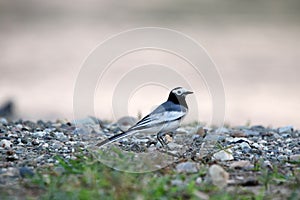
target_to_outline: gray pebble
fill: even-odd
[[[246,130],[243,130],[246,135],[249,136],[259,136],[260,134],[260,132],[252,130],[244,129]]]
[[[61,138],[66,137],[63,132],[56,132],[54,133],[56,137],[56,138],[60,139]]]
[[[251,149],[250,145],[246,142],[242,142],[241,144],[240,142],[240,147],[243,149]]]
[[[45,131],[40,131],[32,133],[33,136],[37,138],[37,137],[41,137],[40,138],[44,136],[46,133]]]
[[[282,136],[283,138],[287,138],[291,137],[290,133],[283,133]]]
[[[300,154],[294,154],[296,155],[291,155],[289,159],[291,160],[289,161],[300,161]]]
[[[183,162],[185,163],[181,163],[176,166],[176,168],[177,172],[182,173],[182,172],[189,173],[196,173],[198,172],[198,168],[196,163],[192,162]]]
[[[173,180],[171,180],[171,185],[174,186],[183,186],[184,184],[185,183],[181,180],[177,179]]]
[[[7,125],[8,123],[8,121],[4,118],[0,118],[0,123],[4,125]]]
[[[279,128],[278,127],[278,132],[279,134],[286,133],[292,133],[294,129],[293,126],[287,126]]]
[[[34,172],[32,171],[33,170],[27,167],[21,167],[19,170],[20,176],[23,178],[25,178],[34,176]]]
[[[287,161],[288,160],[288,156],[284,155],[279,155],[277,158],[278,160],[283,161]]]

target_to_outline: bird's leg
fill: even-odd
[[[163,132],[159,132],[157,135],[157,138],[160,143],[162,146],[163,147],[165,147],[167,145],[163,138],[163,136],[167,133]]]

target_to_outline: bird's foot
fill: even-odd
[[[167,146],[167,144],[164,140],[163,137],[164,137],[166,133],[162,132],[161,132],[157,134],[157,138],[160,143],[162,147]]]

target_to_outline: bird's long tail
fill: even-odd
[[[98,145],[95,145],[100,147],[111,143],[125,137],[134,133],[136,131],[129,131],[131,130],[124,132],[113,136],[97,144]]]

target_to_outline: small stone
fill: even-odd
[[[207,131],[202,127],[198,127],[198,130],[197,128],[196,134],[202,137],[205,137]]]
[[[49,185],[51,183],[51,179],[49,174],[43,174],[42,177],[45,184]]]
[[[270,149],[266,146],[265,147],[264,145],[262,150],[264,151],[268,151]]]
[[[64,168],[60,166],[54,168],[54,173],[55,171],[56,175],[60,176],[61,175],[65,172],[65,168]]]
[[[193,134],[195,135],[192,135],[193,144],[194,143],[198,143],[199,141],[199,144],[202,144],[203,140],[203,136],[202,138],[200,135]]]
[[[0,118],[0,123],[4,125],[7,125],[8,123],[8,121],[4,118]]]
[[[121,143],[125,143],[125,144],[129,142],[129,139],[127,138],[123,138],[118,141]]]
[[[221,133],[209,133],[211,134],[207,134],[203,141],[206,141],[210,143],[214,143],[221,140],[226,139],[226,137]]]
[[[296,155],[292,155],[289,157],[290,161],[300,161],[300,154],[294,154]]]
[[[23,127],[23,125],[21,124],[17,124],[15,127],[19,129],[22,129]]]
[[[260,134],[260,132],[252,130],[244,129],[246,130],[243,130],[247,137],[248,136],[259,136]]]
[[[278,127],[278,132],[279,134],[286,133],[292,133],[294,131],[293,126],[287,126],[279,128]]]
[[[263,163],[263,167],[266,167],[270,169],[273,169],[272,163],[268,160],[265,160]]]
[[[22,143],[22,142],[21,138],[18,138],[17,141],[18,143]]]
[[[274,136],[274,134],[278,134],[272,131],[264,131],[266,132],[262,132],[261,135],[264,136],[271,137],[269,136]]]
[[[40,138],[44,136],[45,134],[46,136],[46,132],[44,131],[36,131],[38,132],[34,132],[32,135],[35,137],[40,137]]]
[[[5,154],[10,156],[14,154],[15,152],[12,150],[8,150],[5,152],[7,153]]]
[[[282,136],[277,133],[273,133],[273,137],[276,139],[282,139]]]
[[[140,144],[144,144],[149,142],[149,139],[147,138],[143,138],[139,139],[135,139],[134,142]]]
[[[61,138],[66,137],[63,132],[56,132],[54,133],[56,137],[56,138],[60,139]]]
[[[213,160],[228,161],[233,160],[234,158],[232,154],[232,151],[229,149],[225,150],[227,151],[223,150],[222,150],[218,152],[213,155]]]
[[[203,181],[201,177],[198,177],[195,182],[196,182],[196,184],[200,185]]]
[[[206,194],[206,193],[199,191],[195,190],[197,191],[194,191],[193,193],[197,198],[198,199],[205,200],[209,200],[209,195]]]
[[[293,139],[289,138],[284,141],[287,143],[291,143],[293,141],[291,140]]]
[[[78,135],[84,134],[87,132],[82,128],[77,128],[71,132],[73,133],[71,134]]]
[[[257,149],[262,150],[264,146],[260,144],[256,143],[253,143],[252,146]]]
[[[249,177],[247,178],[239,185],[244,186],[257,186],[261,183],[258,182],[260,181],[253,177]]]
[[[7,161],[14,161],[19,159],[19,157],[15,154],[8,156],[6,158]]]
[[[75,141],[69,141],[65,143],[68,145],[69,145],[73,146],[77,144],[79,142]]]
[[[231,144],[239,143],[246,142],[249,144],[253,143],[252,142],[246,138],[241,137],[231,138],[233,137],[229,137],[225,139],[227,140],[225,141],[227,141]]]
[[[86,117],[88,118],[78,119],[73,121],[73,124],[77,125],[75,126],[88,125],[97,125],[101,122],[99,120],[93,117]]]
[[[269,143],[265,140],[260,140],[258,143],[267,145]]]
[[[18,134],[17,133],[7,132],[9,133],[8,136],[10,138],[18,138]]]
[[[27,167],[21,167],[19,170],[20,176],[23,178],[30,177],[34,176],[34,172],[32,171],[33,170]]]
[[[183,186],[184,184],[185,183],[181,180],[175,179],[176,180],[171,180],[171,185],[174,186]]]
[[[23,144],[27,144],[28,142],[28,138],[24,137],[23,138],[22,136],[21,141]]]
[[[58,151],[58,149],[62,148],[63,144],[59,142],[54,142],[54,143],[52,143],[52,148],[54,148],[55,149],[55,151]],[[57,150],[56,150],[57,149]]]
[[[226,136],[225,135],[221,135],[219,136],[217,141],[220,142],[225,142],[226,138]]]
[[[196,173],[198,172],[198,168],[196,163],[192,162],[183,162],[185,163],[181,163],[176,166],[176,168],[177,172],[182,173]]]
[[[94,117],[88,117],[83,119],[75,120],[74,123],[76,127],[76,129],[72,132],[75,134],[84,134],[95,133],[99,133],[103,131],[100,131],[103,126],[103,124],[101,121]],[[110,128],[117,129],[115,128],[119,129],[115,124],[110,126],[112,127]],[[109,129],[108,131],[110,131]]]
[[[8,140],[4,139],[0,141],[0,147],[5,148],[7,149],[12,147],[12,143]]]
[[[288,138],[292,136],[291,135],[290,133],[282,133],[282,137],[284,138]]]
[[[244,132],[240,131],[233,131],[230,135],[233,137],[246,137],[247,136]]]
[[[284,149],[284,152],[289,155],[292,154],[292,150],[288,149]]]
[[[35,139],[31,142],[33,143],[31,144],[36,146],[40,144],[40,143],[39,139]]]
[[[16,168],[12,167],[8,167],[7,169],[1,171],[6,175],[4,176],[13,177],[18,177],[18,170]]]
[[[251,166],[251,165],[250,161],[246,160],[239,160],[241,161],[236,161],[230,164],[230,168],[233,169],[238,169],[247,168]]]
[[[243,150],[246,149],[251,149],[250,145],[246,142],[242,142],[240,145],[240,146]]]
[[[260,130],[258,131],[265,130],[265,127],[261,125],[254,125],[253,127],[252,125],[250,129],[255,130]]]
[[[183,146],[179,144],[172,142],[170,143],[167,144],[167,145],[170,150],[178,150],[182,148]]]
[[[284,155],[279,155],[277,158],[278,160],[283,161],[287,161],[288,160],[288,156]]]
[[[48,143],[44,143],[42,146],[44,147],[42,148],[48,148],[49,146],[49,144]]]
[[[143,147],[135,143],[134,142],[131,146],[130,144],[129,150],[130,148],[130,151],[137,152],[142,152],[143,151]]]
[[[208,177],[209,182],[211,181],[214,185],[220,188],[223,188],[228,185],[227,184],[229,177],[229,175],[221,166],[213,164],[209,169],[208,172],[209,179]]]

